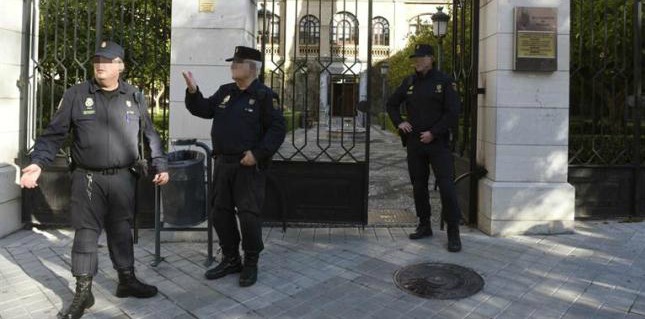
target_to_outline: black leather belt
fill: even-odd
[[[80,167],[75,168],[81,171],[95,173],[101,174],[104,175],[114,175],[120,172],[131,169],[129,168],[131,167],[116,168],[96,169],[92,169]]]

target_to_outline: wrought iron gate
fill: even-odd
[[[460,115],[458,128],[454,132],[452,149],[455,155],[456,184],[463,217],[468,224],[477,224],[478,180],[486,174],[486,170],[482,167],[477,165],[477,138],[478,94],[482,93],[478,87],[479,24],[479,0],[453,0],[452,9],[452,62],[451,69],[453,77],[456,81],[462,104],[462,114]]]
[[[643,0],[622,0],[600,1],[576,0],[571,2],[570,124],[569,129],[569,181],[576,188],[576,217],[599,218],[630,216],[645,216],[645,170],[645,139],[642,114],[645,104],[642,93],[643,59],[643,4]]]
[[[23,40],[24,66],[19,84],[22,92],[20,150],[23,163],[36,138],[47,125],[55,111],[64,91],[71,86],[91,78],[92,74],[91,58],[98,44],[103,40],[112,40],[122,45],[126,50],[124,79],[143,90],[148,98],[149,110],[162,137],[166,142],[168,122],[170,54],[170,28],[171,0],[101,0],[93,1],[71,0],[25,0],[23,10],[26,29]],[[24,194],[23,220],[30,221],[34,214],[41,214],[38,223],[51,224],[67,224],[66,212],[69,204],[69,188],[61,185],[69,182],[67,172],[66,153],[63,148],[58,161],[44,172],[38,189]],[[140,188],[144,196],[153,189]],[[139,209],[152,212],[152,207],[144,207]]]
[[[259,0],[257,46],[265,55],[263,81],[280,95],[281,105],[288,123],[287,138],[275,156],[271,172],[273,185],[269,187],[267,196],[280,197],[280,201],[267,201],[265,217],[270,220],[337,223],[367,223],[367,209],[369,164],[370,117],[358,108],[359,101],[371,101],[369,81],[372,61],[372,1],[346,0],[336,4],[315,0],[290,1]],[[368,26],[368,38],[359,38],[359,25]],[[367,3],[368,12],[359,12],[359,3],[362,9]]]

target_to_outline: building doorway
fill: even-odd
[[[359,95],[358,78],[355,76],[347,76],[341,75],[341,76],[332,76],[331,105],[331,115],[334,117],[349,117],[353,118],[357,115],[356,110],[356,105]]]

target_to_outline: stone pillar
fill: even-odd
[[[20,189],[17,184],[18,172],[18,167],[13,164],[18,153],[20,124],[20,91],[17,84],[21,74],[22,60],[23,14],[23,0],[3,0],[0,4],[0,43],[4,43],[4,48],[0,52],[0,74],[4,75],[0,85],[0,127],[0,238],[22,227],[21,216],[21,210]]]
[[[523,72],[513,71],[514,8],[536,6],[535,1],[527,0],[482,0],[480,4],[480,69],[480,87],[484,87],[486,91],[479,99],[478,162],[486,167],[489,173],[479,184],[478,225],[481,230],[490,235],[499,236],[514,234],[549,234],[574,232],[574,187],[567,182],[568,168],[569,92],[569,60],[570,0],[544,0],[539,2],[539,7],[555,7],[558,11],[557,24],[557,70],[553,72]]]
[[[211,121],[192,116],[186,109],[184,102],[186,85],[181,73],[184,69],[192,72],[199,86],[200,91],[207,97],[211,95],[223,84],[232,82],[229,69],[230,63],[224,60],[231,57],[234,51],[234,47],[240,45],[255,47],[255,40],[257,13],[256,0],[238,0],[234,1],[214,0],[214,12],[200,12],[200,1],[172,0],[172,36],[171,41],[170,120],[169,135],[172,140],[182,138],[196,138],[210,142],[210,133]]]

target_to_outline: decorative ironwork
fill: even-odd
[[[468,223],[473,224],[477,223],[478,180],[485,175],[485,170],[477,165],[476,159],[477,143],[478,69],[479,43],[479,0],[454,0],[452,7],[452,53],[452,65],[447,67],[452,70],[452,75],[456,82],[458,92],[460,93],[462,110],[458,123],[458,127],[453,130],[452,149],[456,156],[457,189],[459,194],[462,212]]]
[[[299,45],[317,45],[320,40],[320,20],[316,16],[312,15],[307,15],[300,19],[299,36]]]
[[[389,57],[391,51],[389,46],[378,46],[374,45],[372,49],[372,55],[374,60],[380,60],[385,59]]]
[[[636,162],[645,163],[645,148],[639,155],[635,153],[635,144],[642,144],[644,137],[636,138],[635,131],[642,126],[642,122],[637,120],[635,97],[636,89],[635,76],[639,73],[636,68],[636,59],[644,53],[634,50],[636,36],[641,37],[641,31],[635,33],[634,26],[635,17],[633,13],[634,0],[624,0],[603,2],[578,0],[571,3],[572,36],[571,41],[569,163],[573,165],[624,165]]]
[[[390,46],[390,28],[388,20],[380,16],[373,19],[373,39],[372,41],[374,46]]]
[[[473,295],[480,291],[484,285],[484,281],[482,277],[473,270],[460,266],[452,264],[438,263],[424,263],[404,267],[396,271],[394,275],[394,283],[401,289],[417,296],[429,299],[459,299],[468,297]]]
[[[570,109],[569,136],[569,182],[576,187],[576,217],[612,217],[645,214],[645,198],[643,194],[645,155],[645,135],[642,129],[643,123],[642,113],[645,106],[642,89],[643,56],[645,52],[642,47],[643,25],[643,0],[582,1],[571,1]]]
[[[330,8],[324,1],[312,0],[290,1],[262,0],[257,3],[262,10],[260,17],[269,16],[269,12],[293,15],[283,17],[282,21],[295,21],[281,26],[284,34],[290,35],[280,39],[281,54],[265,50],[263,78],[264,82],[279,94],[281,106],[288,123],[287,138],[274,158],[273,172],[284,197],[299,193],[306,186],[310,195],[285,198],[287,207],[271,209],[265,215],[281,216],[288,220],[367,223],[367,202],[370,117],[357,109],[358,101],[369,101],[370,91],[368,84],[371,60],[371,13],[372,1],[367,1],[370,10],[367,15],[359,12],[359,3],[365,0],[346,0]],[[369,26],[368,39],[359,39],[358,24]],[[265,17],[259,24],[260,32],[272,28]],[[358,42],[368,47],[367,57],[360,57]],[[267,48],[271,44],[265,39],[261,39],[260,48]],[[288,212],[276,212],[275,209],[283,209]],[[353,195],[347,199],[348,191]]]

